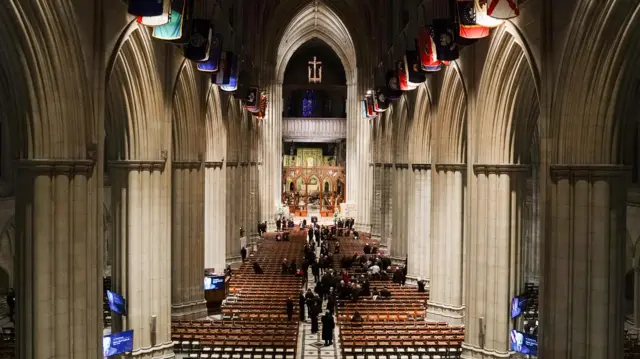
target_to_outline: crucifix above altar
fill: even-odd
[[[318,84],[322,82],[322,63],[321,61],[317,61],[317,59],[314,55],[313,61],[309,61],[308,73],[308,77],[309,83],[311,83]]]

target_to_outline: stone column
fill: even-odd
[[[634,326],[636,330],[640,329],[640,260],[635,255],[633,259],[634,283],[634,305],[633,312]]]
[[[127,299],[128,315],[123,317],[113,313],[112,332],[134,330],[134,349],[132,357],[149,359],[159,357],[173,357],[171,334],[172,304],[170,294],[172,286],[171,253],[171,177],[165,167],[166,158],[153,161],[138,161],[134,160],[109,162],[109,177],[112,188],[111,203],[113,222],[113,231],[112,251],[114,255],[112,270],[112,289]],[[152,319],[155,315],[156,329],[152,331]]]
[[[204,161],[174,161],[173,165],[172,202],[171,208],[172,212],[172,285],[172,317],[176,319],[196,319],[207,315],[206,302],[204,298],[203,284],[204,268],[204,217],[205,213],[204,202],[205,191],[204,186]]]
[[[267,118],[260,123],[262,136],[261,141],[262,162],[260,177],[260,194],[261,212],[262,220],[268,221],[268,230],[272,231],[275,230],[275,222],[276,206],[281,203],[282,179],[282,106],[283,101],[282,94],[282,83],[277,83],[275,79],[269,79],[265,89],[267,93],[269,102],[267,110]],[[275,65],[270,66],[267,64],[264,68],[266,73],[273,73]]]
[[[103,287],[102,282],[102,206],[101,200],[102,180],[93,160],[30,159],[17,161],[16,202],[16,274],[14,282],[16,291],[16,357],[21,359],[62,358],[78,359],[101,357]]]
[[[513,326],[509,319],[510,299],[520,292],[522,286],[520,234],[521,225],[520,210],[522,203],[523,183],[528,170],[527,166],[509,164],[491,165],[474,165],[475,176],[473,177],[477,195],[472,205],[471,229],[468,242],[466,275],[465,284],[467,288],[465,331],[462,358],[471,359],[501,358],[510,357],[509,346],[509,331]]]
[[[226,196],[227,190],[226,191],[227,182],[223,162],[207,162],[205,165],[205,260],[204,264],[205,268],[213,268],[217,271],[222,271],[225,267],[226,251],[226,206],[227,200]]]
[[[408,194],[412,193],[413,185],[409,180],[408,164],[396,164],[394,173],[395,177],[393,185],[394,193],[394,197],[393,201],[396,205],[393,210],[393,226],[392,239],[391,258],[396,262],[404,262],[407,256],[408,242],[408,226],[409,222],[408,217],[408,211],[410,198]]]
[[[427,319],[435,321],[444,321],[454,325],[463,324],[464,314],[463,287],[463,229],[465,224],[464,215],[464,190],[466,164],[437,164],[433,184],[432,198],[431,237],[431,274],[429,298],[427,312]]]
[[[408,255],[408,278],[413,279],[421,278],[428,280],[430,276],[429,274],[431,230],[430,218],[431,184],[431,169],[429,164],[412,164],[413,173],[408,174],[413,176],[413,191],[408,196],[414,199],[409,201],[409,208],[408,219],[410,217],[408,241],[409,246]]]
[[[249,197],[250,205],[250,214],[251,212],[250,228],[247,229],[247,233],[250,233],[250,238],[252,243],[258,239],[258,230],[257,225],[260,220],[259,213],[259,206],[260,204],[258,198],[259,189],[258,166],[256,161],[250,162],[250,199]]]
[[[241,185],[240,168],[238,162],[229,161],[226,168],[227,176],[227,225],[226,248],[226,263],[238,261],[240,257],[240,228],[242,225],[242,208],[240,204],[241,198]]]
[[[372,239],[380,241],[382,231],[381,227],[382,207],[382,203],[383,171],[382,164],[378,163],[374,166],[373,177],[373,190],[374,194],[372,206]]]
[[[383,165],[383,179],[381,205],[382,214],[381,215],[381,247],[388,247],[388,239],[391,238],[393,218],[393,200],[394,194],[393,179],[395,175],[395,171],[393,169],[393,165],[388,163]]]
[[[543,277],[540,302],[540,318],[539,356],[543,358],[622,358],[623,354],[625,237],[627,179],[630,168],[616,165],[551,165],[551,178],[549,200],[547,234],[543,249]]]

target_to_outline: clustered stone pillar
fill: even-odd
[[[615,165],[552,165],[550,169],[552,178],[549,199],[549,220],[543,256],[544,279],[542,283],[540,303],[540,317],[539,356],[543,358],[623,358],[624,334],[624,288],[626,201],[627,178],[629,168]]]
[[[206,162],[205,167],[205,257],[205,268],[212,268],[219,272],[225,268],[225,264],[226,258],[225,254],[226,228],[226,205],[227,201],[226,194],[226,189],[227,183],[225,170],[222,162]]]
[[[521,228],[520,207],[522,199],[523,183],[529,167],[513,164],[501,164],[499,165],[474,165],[474,179],[475,200],[471,205],[472,216],[466,253],[467,262],[465,283],[466,289],[466,322],[462,358],[471,359],[505,358],[511,356],[509,346],[509,330],[513,327],[509,320],[510,299],[519,293],[521,288],[520,232]]]
[[[16,299],[16,332],[17,336],[16,357],[21,359],[58,358],[82,359],[101,357],[102,317],[102,211],[101,197],[102,181],[92,160],[69,160],[31,159],[18,161],[18,180],[16,184]]]
[[[250,212],[249,228],[247,228],[247,234],[249,235],[251,242],[255,242],[258,237],[258,229],[257,227],[260,220],[259,215],[259,203],[258,199],[259,187],[259,178],[258,165],[257,161],[251,161],[249,171],[250,171],[249,198],[249,214]]]
[[[464,196],[465,170],[467,165],[461,164],[437,164],[433,183],[431,248],[431,276],[427,316],[429,320],[446,322],[457,325],[463,324],[464,314],[463,287],[463,256]]]
[[[389,239],[391,238],[393,226],[393,195],[394,191],[393,182],[394,172],[392,164],[387,163],[383,164],[382,178],[381,215],[381,247],[386,248],[389,244]]]
[[[415,279],[421,278],[428,281],[430,277],[430,253],[431,231],[430,215],[431,211],[430,205],[431,199],[431,166],[428,164],[412,164],[413,187],[412,199],[409,202],[409,211],[408,215],[411,220],[409,224],[408,245],[408,261],[407,265],[408,273],[408,277]]]
[[[373,193],[374,191],[372,214],[372,234],[371,232],[372,239],[380,241],[381,237],[382,230],[381,226],[382,220],[381,221],[382,213],[382,198],[383,176],[383,171],[382,164],[378,163],[374,166],[373,177]]]
[[[113,231],[112,251],[114,255],[112,271],[112,289],[126,298],[128,311],[127,316],[114,315],[112,323],[112,332],[134,330],[134,347],[132,356],[149,359],[173,354],[171,335],[171,298],[167,294],[172,286],[171,255],[170,217],[171,213],[171,177],[165,166],[166,159],[147,161],[126,160],[109,162],[109,180],[111,184],[111,205],[113,221]],[[152,329],[152,319],[155,315],[156,321],[155,333]]]
[[[413,192],[413,184],[409,179],[409,175],[408,164],[395,164],[393,187],[393,203],[398,204],[394,207],[392,217],[393,225],[391,249],[391,259],[397,262],[404,262],[407,257],[408,243],[408,225],[409,227],[408,213],[410,197],[409,194]]]
[[[207,312],[203,288],[204,264],[204,215],[205,211],[204,204],[204,161],[173,161],[172,212],[172,297],[172,316],[176,319],[193,319],[206,316]]]
[[[238,162],[232,161],[226,162],[227,184],[227,205],[226,226],[227,230],[226,241],[226,262],[232,262],[237,261],[240,257],[240,228],[242,225],[242,207],[239,200],[241,188],[241,184],[240,167]]]
[[[261,149],[262,163],[259,173],[260,179],[259,183],[260,187],[261,220],[268,222],[268,229],[271,231],[275,230],[275,222],[276,206],[281,202],[282,182],[282,104],[283,100],[282,93],[282,85],[272,78],[267,80],[266,90],[269,101],[267,109],[267,118],[260,124],[262,131],[261,135],[262,145]],[[267,64],[264,68],[266,74],[272,74],[275,68],[275,64]]]

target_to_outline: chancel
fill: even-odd
[[[188,358],[203,359],[493,359],[525,356],[549,359],[623,359],[640,357],[640,67],[640,0],[375,0],[56,0],[2,0],[0,30],[0,293],[0,359]]]

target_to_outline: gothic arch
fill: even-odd
[[[538,92],[537,78],[535,74],[525,47],[518,41],[508,26],[501,26],[494,34],[484,68],[479,87],[478,103],[478,114],[475,133],[477,137],[475,144],[476,163],[484,164],[499,163],[520,163],[524,154],[528,151],[540,111]]]
[[[218,87],[214,85],[210,85],[206,102],[206,161],[220,161],[225,159],[227,150],[227,130],[225,122],[222,115],[222,105],[220,93]]]
[[[163,139],[168,138],[165,127],[160,124],[167,120],[164,102],[164,93],[150,36],[148,30],[134,21],[124,32],[115,49],[107,71],[106,114],[105,127],[108,140],[106,147],[108,158],[113,160],[134,159],[157,159],[161,157],[161,152],[166,149]]]
[[[393,145],[393,157],[395,163],[409,163],[409,152],[407,138],[408,138],[411,118],[409,116],[409,106],[406,94],[404,94],[395,105],[393,133],[394,138]]]
[[[467,98],[465,85],[459,68],[457,62],[453,62],[451,66],[447,67],[445,71],[438,106],[437,137],[435,140],[435,155],[438,163],[453,164],[466,163],[466,148],[467,144],[466,133]]]
[[[97,124],[100,118],[93,113],[92,89],[87,75],[90,71],[85,67],[88,62],[82,51],[80,31],[72,2],[55,3],[12,0],[4,0],[0,5],[4,20],[0,26],[2,33],[0,37],[0,92],[0,113],[9,120],[10,132],[17,139],[11,143],[14,156],[18,158],[73,158],[82,159],[86,157],[88,145],[97,143]]]
[[[191,61],[185,59],[182,65],[177,78],[173,96],[173,153],[174,159],[184,161],[196,161],[201,160],[204,154],[205,144],[205,139],[202,135],[205,129],[205,123],[202,114],[203,107],[200,100],[201,98],[198,89],[194,66]]]
[[[587,163],[604,164],[620,162],[621,148],[624,144],[623,134],[628,123],[629,114],[638,113],[637,89],[640,77],[640,71],[637,66],[640,56],[640,47],[637,40],[640,35],[640,3],[636,2],[635,9],[627,2],[609,1],[590,1],[577,3],[560,63],[554,98],[559,106],[555,106],[551,116],[553,133],[559,133],[555,143],[555,163]],[[606,56],[601,52],[606,48]]]
[[[415,104],[409,134],[409,141],[408,145],[409,155],[412,163],[418,163],[423,164],[431,162],[432,151],[431,142],[432,120],[431,112],[432,106],[429,90],[426,84],[423,84],[418,87],[415,99]]]

